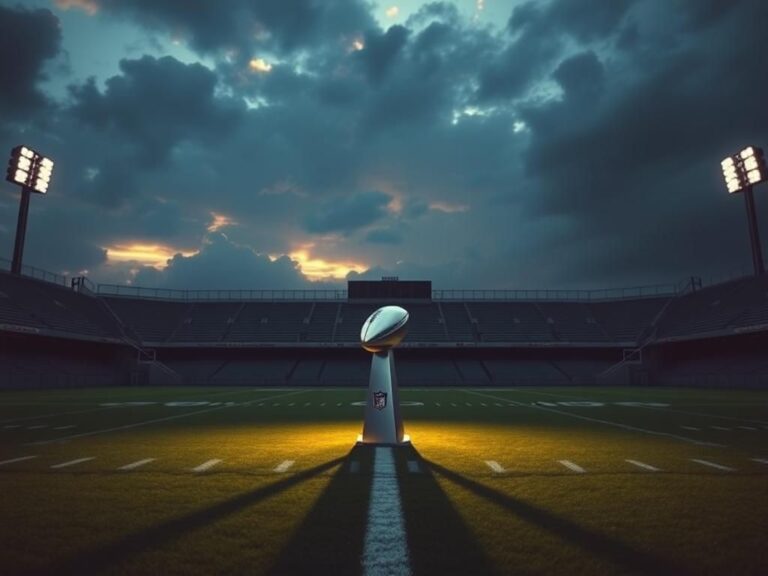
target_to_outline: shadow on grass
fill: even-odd
[[[424,460],[412,445],[397,450],[396,455],[399,481],[413,575],[438,574],[442,576],[459,575],[492,575],[498,573],[489,560],[482,547],[457,511],[429,468],[424,465]],[[413,466],[419,465],[418,471],[408,469],[408,462]]]
[[[149,549],[156,549],[173,541],[187,533],[212,524],[247,507],[283,492],[325,472],[345,461],[346,457],[341,457],[295,474],[287,478],[249,492],[244,493],[201,510],[161,523],[138,532],[133,533],[101,547],[83,552],[70,559],[30,574],[102,574],[125,559],[130,559]]]
[[[358,445],[350,451],[345,465],[340,467],[283,550],[269,573],[276,575],[325,574],[337,576],[353,575],[358,576],[362,573],[361,563],[368,512],[373,462],[373,447]]]
[[[605,559],[621,569],[621,573],[634,574],[682,574],[686,573],[682,567],[673,565],[662,559],[635,548],[625,542],[602,533],[579,525],[573,522],[475,481],[433,462],[425,460],[426,464],[439,475],[459,486],[507,510],[522,519],[553,533],[563,539],[574,544],[596,558]]]

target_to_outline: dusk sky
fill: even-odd
[[[50,193],[32,198],[24,263],[60,273],[87,274],[96,282],[183,288],[320,288],[343,285],[346,277],[428,279],[438,288],[592,288],[642,285],[749,270],[751,263],[743,197],[728,196],[720,172],[720,159],[750,144],[768,147],[768,3],[764,0],[457,0],[453,2],[326,0],[0,0],[0,151],[25,143],[56,161]],[[11,259],[20,190],[4,180],[0,186],[0,257]],[[768,183],[754,189],[764,240],[768,237]]]

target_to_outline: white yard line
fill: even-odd
[[[376,447],[374,454],[373,479],[370,494],[370,499],[362,560],[363,576],[411,576],[411,571],[407,541],[393,451],[392,447]]]
[[[223,461],[220,459],[212,459],[207,461],[192,469],[193,472],[205,472]]]
[[[559,460],[558,462],[567,468],[577,473],[586,473],[586,470],[580,466],[568,460]]]
[[[506,470],[496,461],[489,460],[485,461],[485,463],[493,472],[498,473],[504,473]]]
[[[743,429],[741,430],[757,431],[758,429],[759,428],[748,426],[740,426],[738,428]]]
[[[279,473],[283,473],[285,472],[294,465],[295,461],[293,460],[285,460],[279,464],[274,468],[274,472]]]
[[[731,431],[731,428],[730,428],[719,426],[717,426],[713,425],[709,427],[712,429],[722,431]]]
[[[577,419],[606,425],[630,431],[652,435],[672,438],[678,440],[698,445],[725,447],[725,445],[717,443],[703,441],[670,433],[650,430],[616,422],[594,418],[561,410],[534,405],[527,404],[518,402],[511,405],[554,413]],[[464,388],[464,392],[499,400],[507,400],[504,398],[492,395],[475,392]]]
[[[736,470],[734,468],[722,465],[712,462],[706,460],[698,459],[691,459],[691,461],[698,463],[702,465],[706,466],[723,471],[731,472]]]
[[[0,462],[0,466],[1,466],[18,462],[30,460],[38,457],[37,455],[33,455],[31,456],[27,456],[1,461]]]
[[[94,460],[96,457],[84,457],[86,458],[81,458],[50,466],[51,469],[59,469],[72,466],[89,461]]]
[[[35,430],[47,428],[49,426],[46,424],[41,424],[43,425],[39,425],[31,426],[27,427],[27,430]]]
[[[216,407],[160,418],[109,428],[69,435],[49,440],[34,442],[33,445],[43,445],[72,440],[78,438],[87,437],[146,426],[154,424],[188,417],[201,414],[234,407],[232,406],[223,405]],[[264,400],[298,394],[306,392],[307,391],[298,391],[279,395],[270,398],[265,398]]]
[[[636,460],[630,459],[626,459],[625,461],[637,467],[654,472],[659,472],[660,469],[651,465]]]
[[[680,428],[683,429],[691,431],[700,431],[700,428],[691,426],[684,425],[680,425]]]
[[[758,458],[752,458],[751,460],[758,463],[764,464],[768,464],[768,459]]]
[[[61,426],[52,428],[54,430],[64,430],[71,429],[76,427],[76,425],[63,425],[65,426]]]
[[[155,458],[147,458],[126,465],[117,469],[121,471],[126,471],[133,470],[137,468],[141,467],[156,460]]]

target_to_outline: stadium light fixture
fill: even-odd
[[[11,272],[20,275],[30,198],[32,193],[47,194],[53,171],[54,163],[51,159],[44,156],[26,146],[21,145],[12,149],[7,171],[6,180],[22,187],[13,258]]]
[[[768,173],[764,153],[761,148],[753,146],[747,146],[738,153],[722,160],[721,166],[727,190],[731,194],[744,191],[754,270],[756,277],[764,274],[764,264],[759,236],[753,191],[753,186],[768,180]]]

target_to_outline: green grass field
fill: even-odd
[[[0,574],[364,574],[361,563],[371,495],[373,447],[354,447],[362,424],[364,389],[124,388],[0,393]],[[768,393],[753,391],[604,388],[517,388],[513,389],[402,389],[404,423],[413,445],[394,451],[411,574],[768,574]]]

